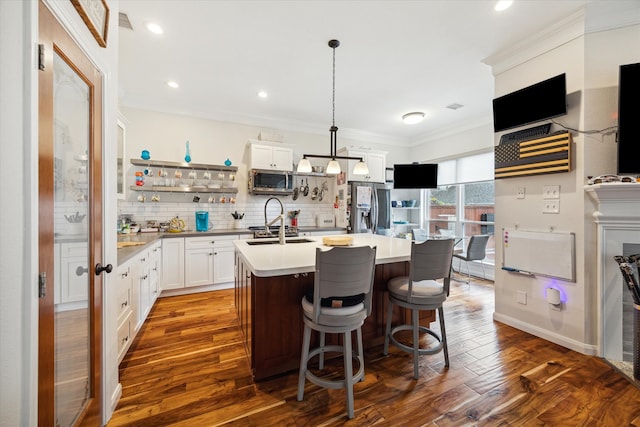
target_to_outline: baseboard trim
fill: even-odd
[[[494,320],[508,325],[546,340],[583,354],[593,356],[599,356],[597,346],[577,341],[539,327],[534,326],[509,316],[494,312],[493,318]]]

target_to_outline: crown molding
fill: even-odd
[[[586,11],[583,8],[530,37],[514,44],[482,60],[482,62],[488,65],[492,68],[492,74],[495,76],[519,65],[584,35]]]

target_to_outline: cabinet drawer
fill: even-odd
[[[194,237],[185,239],[185,249],[192,249],[209,248],[214,244],[215,238],[214,236],[204,236],[202,237]]]
[[[128,349],[133,339],[133,327],[132,322],[133,316],[130,310],[127,316],[126,316],[124,321],[119,325],[117,332],[118,358],[119,363]]]
[[[125,316],[131,311],[131,287],[127,285],[123,285],[118,289],[117,310],[117,315],[118,323],[120,323]]]
[[[224,244],[233,245],[233,241],[239,239],[238,235],[222,235],[220,236],[213,236],[193,237],[185,239],[185,249],[195,249],[208,248],[214,245]]]

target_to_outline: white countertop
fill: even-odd
[[[329,249],[331,248],[322,244],[322,236],[304,236],[313,242],[303,243],[251,245],[247,243],[256,240],[240,240],[234,241],[235,247],[253,274],[259,277],[267,277],[309,272],[313,272],[315,267],[315,251],[317,247]],[[388,236],[368,234],[349,234],[353,239],[353,246],[369,245],[377,247],[376,254],[376,264],[392,263],[410,260],[411,246],[411,241]],[[276,239],[258,239],[262,240],[278,240]]]

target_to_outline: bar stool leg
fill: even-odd
[[[389,301],[387,313],[385,333],[385,337],[383,350],[383,354],[386,355],[388,354],[389,343],[391,330],[391,324],[393,308],[393,302]]]
[[[438,308],[438,315],[440,322],[441,336],[441,340],[443,348],[445,360],[445,367],[449,367],[449,359],[447,342],[446,335],[444,317],[443,307],[442,306]]]
[[[419,376],[419,321],[418,310],[412,309],[412,321],[413,343],[413,347],[414,369],[414,379],[418,380]]]
[[[325,337],[325,332],[320,332],[320,335],[319,346],[321,350],[319,356],[319,368],[320,370],[324,369],[324,357]]]
[[[302,350],[299,373],[297,401],[303,401],[305,383],[308,360],[310,342],[311,332],[311,328],[305,324],[303,338]]]
[[[344,347],[343,349],[344,365],[345,384],[347,400],[347,406],[348,418],[350,419],[354,418],[354,406],[353,383],[352,358],[352,352],[351,331],[344,332]]]

